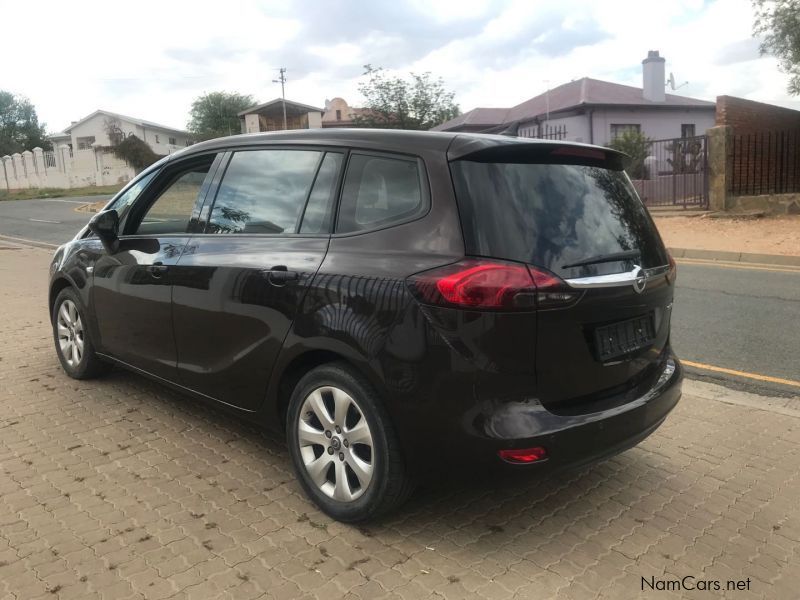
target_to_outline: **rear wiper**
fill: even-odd
[[[641,253],[637,250],[630,250],[619,252],[600,255],[582,260],[574,263],[568,264],[562,266],[563,269],[602,263],[621,261],[633,259],[639,257]]]

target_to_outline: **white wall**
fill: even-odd
[[[704,135],[707,130],[715,125],[715,107],[702,110],[665,109],[595,109],[593,116],[594,144],[604,146],[611,142],[611,124],[639,124],[643,134],[654,140],[676,138],[681,137],[681,124],[695,124],[696,135]]]

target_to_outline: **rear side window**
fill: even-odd
[[[419,163],[416,159],[367,155],[353,153],[349,161],[341,198],[336,230],[338,234],[378,228],[401,222],[420,215],[426,208]]]
[[[645,268],[666,265],[668,260],[664,247],[647,213],[624,172],[589,166],[553,164],[525,164],[463,161],[451,162],[451,167],[465,242],[468,254],[519,261],[545,268],[563,277],[576,277],[629,270],[631,264],[605,263],[579,267],[566,267],[571,264],[598,256],[633,250],[641,254],[634,262]]]
[[[269,150],[239,151],[233,155],[222,180],[212,209],[206,233],[283,234],[296,233],[303,210],[313,182],[322,153],[318,151],[277,149]]]

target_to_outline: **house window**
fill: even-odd
[[[641,124],[611,124],[611,138],[612,140],[622,136],[626,133],[630,132],[637,133],[641,133]]]
[[[169,144],[172,145],[177,145],[175,137],[170,137],[169,140]]]
[[[695,124],[681,124],[681,137],[684,138],[695,137],[696,133],[695,132]]]
[[[155,136],[155,143],[160,143],[159,135],[157,133]]]
[[[341,110],[336,110],[336,119],[337,121],[341,121]]]
[[[95,142],[95,136],[87,136],[85,137],[78,137],[77,140],[79,150],[83,150],[92,149],[92,146]]]

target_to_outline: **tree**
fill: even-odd
[[[409,79],[387,75],[383,68],[375,68],[370,65],[365,65],[364,76],[368,78],[366,82],[361,82],[357,88],[365,99],[364,110],[352,118],[357,126],[417,130],[427,130],[460,114],[459,106],[454,101],[455,94],[445,88],[444,81],[440,78],[434,79],[429,71],[422,74],[410,73]]]
[[[154,152],[147,143],[134,135],[129,135],[111,149],[115,156],[126,161],[135,169],[137,173],[162,158]]]
[[[649,154],[652,141],[639,131],[632,129],[628,129],[610,143],[609,147],[624,153],[628,156],[624,162],[626,170],[631,179],[643,179],[647,177],[645,165],[645,160]]]
[[[7,91],[0,90],[0,156],[8,155],[39,147],[50,150],[52,146],[46,136],[45,125],[39,123],[35,107],[27,98]]]
[[[118,146],[125,138],[125,134],[121,127],[121,122],[118,118],[112,117],[104,119],[104,128],[109,139],[111,146],[114,147]]]
[[[760,49],[762,54],[771,54],[779,58],[781,69],[790,76],[788,88],[789,93],[795,95],[800,94],[800,0],[753,0],[755,19],[753,31],[754,35],[763,37]]]
[[[240,133],[241,129],[238,113],[256,104],[252,96],[235,93],[219,92],[211,92],[196,98],[192,104],[188,129],[198,141]]]

